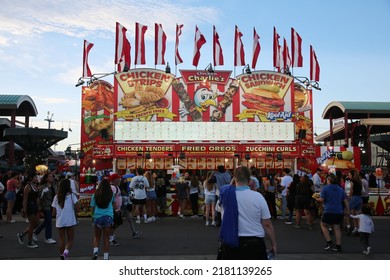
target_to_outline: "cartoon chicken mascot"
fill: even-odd
[[[204,110],[205,112],[209,106],[212,106],[217,107],[217,103],[216,99],[218,95],[218,93],[213,91],[211,88],[211,83],[206,80],[204,80],[197,88],[195,92],[194,93],[194,102],[196,106],[196,108],[201,114]],[[182,118],[183,117],[189,114],[189,111],[184,107],[183,107],[178,110]]]

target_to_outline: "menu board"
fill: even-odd
[[[265,162],[265,158],[257,158],[256,161],[256,167],[260,169],[265,169],[266,165]]]
[[[206,167],[206,158],[202,157],[201,158],[197,158],[197,161],[198,169],[205,169]]]
[[[195,158],[189,158],[187,161],[187,169],[197,169],[197,159]]]
[[[132,169],[136,168],[136,159],[134,158],[127,158],[127,167],[128,169]]]
[[[210,158],[207,158],[206,164],[206,168],[209,169],[216,169],[216,163],[215,158],[208,157]]]
[[[164,158],[155,158],[154,160],[155,168],[158,169],[164,169]]]
[[[173,157],[169,157],[165,158],[165,169],[172,169],[173,167]]]
[[[127,165],[126,167],[126,159],[117,159],[117,168],[120,169],[126,169]]]
[[[147,159],[145,163],[145,168],[148,169],[154,169],[154,159]]]
[[[266,157],[265,164],[265,168],[269,169],[274,168],[274,164],[273,157]]]
[[[136,158],[136,168],[143,168],[143,164],[144,160],[143,158]]]
[[[178,162],[181,168],[187,168],[187,158],[183,158],[185,159],[179,159],[179,161]]]
[[[170,122],[152,121],[148,122],[140,121],[115,121],[114,141],[125,141],[130,139],[134,141],[142,141],[146,140],[151,141],[163,140],[168,141],[186,141],[190,140],[197,141],[239,141],[243,139],[251,141],[291,141],[295,140],[295,126],[294,122]]]
[[[291,159],[288,159],[284,160],[284,168],[287,168],[292,169],[293,165],[293,163]]]
[[[276,160],[274,164],[274,168],[277,169],[282,169],[284,165],[284,164],[283,160]]]
[[[225,168],[228,169],[233,169],[234,167],[234,159],[232,158],[227,158],[227,160],[225,162]]]
[[[225,158],[219,157],[217,158],[216,159],[216,164],[215,162],[216,166],[220,166],[221,165],[225,166]]]

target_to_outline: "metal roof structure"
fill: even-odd
[[[333,140],[339,140],[345,138],[345,129],[347,129],[348,137],[353,137],[353,131],[363,131],[366,135],[369,127],[369,135],[367,135],[372,143],[374,143],[379,146],[388,151],[390,151],[390,139],[389,135],[384,135],[390,133],[390,102],[377,102],[361,101],[357,102],[351,101],[335,101],[328,104],[324,110],[322,116],[323,119],[329,119],[330,121],[343,118],[346,123],[329,129],[333,129]],[[316,141],[331,141],[330,136],[331,135],[330,130],[316,137]],[[359,130],[359,127],[364,127],[367,129]],[[349,119],[351,122],[347,123]]]
[[[1,94],[0,97],[0,116],[11,116],[11,114],[13,110],[16,112],[16,116],[25,116],[34,117],[38,115],[38,111],[33,100],[27,95],[7,95]]]

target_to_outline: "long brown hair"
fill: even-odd
[[[213,171],[208,171],[208,172],[205,179],[206,183],[206,187],[208,191],[212,191],[214,188],[214,183],[210,183],[208,182],[211,177],[213,173]]]
[[[199,188],[199,181],[198,177],[194,174],[195,175],[192,175],[190,182],[192,187],[194,188],[196,188],[194,187]]]
[[[71,194],[72,192],[71,188],[70,181],[69,179],[63,179],[59,182],[57,195],[58,203],[62,209],[63,207],[64,209],[64,205],[67,194]]]
[[[109,180],[105,179],[103,179],[99,184],[99,185],[95,192],[94,197],[96,204],[99,208],[104,209],[108,207],[110,202],[111,202],[113,194]]]

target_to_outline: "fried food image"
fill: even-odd
[[[86,111],[97,111],[105,109],[112,112],[114,105],[113,97],[114,91],[112,86],[108,82],[102,81],[98,81],[93,83],[88,87],[83,89],[82,106]]]
[[[294,99],[295,111],[298,111],[298,109],[303,107],[307,105],[308,101],[308,95],[307,91],[302,85],[296,84],[294,86],[294,93],[295,97]]]
[[[93,139],[102,134],[101,130],[106,130],[108,135],[106,136],[111,137],[112,137],[113,133],[113,120],[111,117],[109,120],[101,119],[95,119],[89,122],[84,125],[84,130],[86,134],[87,134],[89,139]]]
[[[253,109],[261,111],[265,113],[270,112],[280,112],[285,104],[285,102],[279,95],[280,88],[276,86],[272,85],[262,85],[256,88],[255,88],[249,93],[244,93],[243,96],[246,100],[241,103],[249,109]]]
[[[163,89],[158,87],[152,86],[147,86],[145,87],[137,84],[133,92],[129,93],[125,93],[121,100],[120,105],[128,110],[133,111],[137,109],[141,111],[149,107],[154,106],[157,101],[163,98],[165,94]]]

